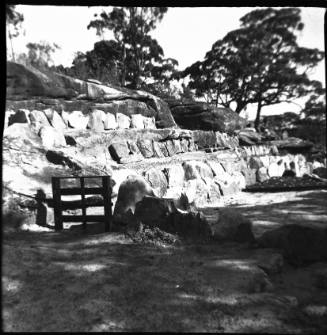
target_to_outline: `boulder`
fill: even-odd
[[[183,194],[186,198],[189,204],[194,204],[194,201],[196,197],[196,181],[197,180],[193,179],[184,182],[182,187],[180,187],[180,194]],[[169,197],[169,193],[168,192],[168,196],[165,197]]]
[[[31,111],[29,115],[30,121],[32,126],[36,132],[39,132],[40,128],[44,126],[50,126],[50,124],[46,116],[43,112],[44,111],[34,110],[32,111]]]
[[[119,130],[120,129],[126,129],[130,128],[131,119],[127,116],[121,113],[117,113],[116,118]]]
[[[172,199],[165,199],[153,197],[144,197],[141,201],[137,203],[135,211],[135,217],[143,224],[152,227],[157,227],[166,232],[180,235],[182,237],[192,237],[196,239],[209,237],[209,226],[204,216],[199,213],[182,213],[178,211],[174,202]]]
[[[185,129],[198,130],[207,130],[231,133],[237,129],[241,129],[245,127],[246,123],[246,120],[242,118],[236,113],[229,109],[215,107],[205,103],[191,101],[178,101],[173,99],[167,100],[173,116],[178,126]]]
[[[18,109],[14,114],[9,116],[8,122],[8,126],[9,126],[15,123],[30,123],[29,115],[30,111],[26,109]]]
[[[156,129],[155,118],[153,117],[144,117],[143,120],[144,128],[147,129]]]
[[[175,120],[167,103],[161,99],[152,95],[148,94],[149,98],[152,99],[148,102],[149,106],[150,104],[156,112],[155,118],[156,120],[156,128],[176,128],[177,126]]]
[[[198,146],[199,149],[202,149],[215,147],[217,142],[216,138],[216,134],[212,131],[195,130],[193,133],[193,137],[194,141]]]
[[[174,150],[176,154],[181,153],[182,153],[182,151],[181,144],[179,139],[173,139],[172,141],[174,148]]]
[[[245,188],[247,184],[246,185],[246,180],[243,174],[239,171],[235,171],[234,173],[233,171],[232,177],[234,181],[235,181],[239,188],[241,190],[245,189]]]
[[[313,169],[313,174],[315,174],[319,177],[322,178],[327,179],[327,168],[325,167],[319,167],[315,169]]]
[[[153,144],[154,157],[163,158],[165,157],[165,153],[162,151],[162,147],[158,144],[160,143],[156,141],[153,141],[152,146]],[[166,149],[165,147],[165,151],[167,151]]]
[[[215,132],[216,140],[216,145],[219,147],[224,148],[228,147],[228,144],[226,142],[226,136],[222,135],[224,134],[220,132]]]
[[[206,162],[213,172],[213,175],[216,176],[224,176],[226,172],[223,166],[218,162],[210,160],[207,160]]]
[[[270,178],[273,177],[281,177],[280,172],[280,168],[278,164],[276,163],[271,163],[268,168],[268,174]]]
[[[313,168],[314,170],[320,168],[320,167],[324,167],[324,164],[316,160],[314,160],[312,164],[313,164]]]
[[[257,249],[257,250],[254,254],[255,264],[265,272],[269,275],[271,275],[281,273],[282,269],[284,265],[284,260],[283,256],[279,253],[277,253],[273,248],[272,250],[268,249]]]
[[[263,167],[263,164],[260,158],[258,157],[250,157],[248,164],[249,168],[257,170],[262,167]]]
[[[143,160],[143,156],[142,155],[140,156],[136,154],[130,153],[129,155],[121,158],[119,162],[119,163],[124,164],[126,164],[138,162]]]
[[[81,111],[74,111],[68,114],[68,125],[72,128],[79,129],[81,130],[86,129],[89,121],[89,117],[88,115],[84,115]]]
[[[296,177],[296,172],[292,170],[287,169],[287,170],[284,171],[282,177]]]
[[[268,168],[270,164],[270,160],[269,156],[265,155],[267,156],[261,156],[260,159],[264,167]]]
[[[183,190],[189,201],[189,203],[191,203],[196,207],[203,207],[209,202],[210,198],[210,184],[207,184],[204,180],[200,179],[194,179],[184,182],[183,189]]]
[[[129,175],[124,181],[120,183],[117,199],[114,210],[114,214],[115,220],[118,220],[120,214],[126,213],[129,209],[134,213],[135,209],[137,203],[142,200],[146,196],[154,196],[153,190],[143,177],[136,175]]]
[[[142,129],[144,129],[145,125],[144,124],[144,119],[143,115],[139,114],[133,114],[135,115],[131,115],[131,128]]]
[[[89,119],[88,123],[87,128],[97,132],[100,132],[104,130],[103,118],[104,120],[105,116],[105,113],[101,110],[95,109],[91,111],[91,112],[89,115]]]
[[[168,199],[160,198],[152,196],[147,196],[142,198],[142,200],[136,204],[135,211],[135,216],[141,223],[151,227],[158,227],[163,230],[168,231],[164,228],[169,224],[168,217],[171,213],[177,212],[177,209],[172,199]]]
[[[189,139],[188,140],[188,151],[193,151],[197,150],[197,147],[196,146],[193,138]]]
[[[39,135],[41,138],[43,146],[49,149],[56,147],[66,146],[66,142],[65,137],[62,131],[56,129],[50,126],[42,126],[39,132]]]
[[[166,146],[168,154],[170,157],[174,156],[176,153],[176,148],[174,144],[173,140],[168,140],[164,142]]]
[[[219,185],[221,193],[224,196],[229,196],[239,192],[240,190],[240,188],[237,182],[233,180],[232,175],[230,181],[222,181],[222,180],[217,178],[217,177],[214,178],[215,182]]]
[[[196,161],[189,161],[187,162],[183,162],[182,165],[184,169],[185,173],[185,180],[189,180],[196,179],[200,178],[199,172],[197,168],[196,167]]]
[[[270,147],[270,151],[269,153],[273,155],[278,155],[279,153],[278,149],[276,145],[271,145]]]
[[[103,117],[103,121],[104,127],[105,130],[110,129],[117,129],[118,127],[117,121],[116,120],[115,115],[114,115],[110,113],[106,113]]]
[[[188,239],[204,241],[209,241],[210,237],[210,227],[204,215],[200,212],[191,212],[183,213],[179,212],[175,212],[169,215],[169,224],[165,226],[168,231],[172,233],[177,233],[181,237]]]
[[[140,151],[145,158],[150,158],[154,156],[154,154],[153,145],[151,140],[144,139],[140,139],[140,137],[137,141],[137,145]]]
[[[206,186],[207,184],[208,190],[208,202],[212,204],[216,204],[220,201],[221,197],[220,188],[218,184],[212,179],[208,178],[204,179]]]
[[[140,156],[141,159],[143,159],[142,153],[141,152],[137,145],[134,141],[127,141],[127,144],[129,148],[130,153],[132,153],[132,154]]]
[[[267,168],[263,166],[257,170],[256,174],[256,178],[258,182],[263,182],[268,179],[269,179],[267,169]]]
[[[326,290],[327,288],[327,264],[325,263],[317,263],[318,266],[316,266],[317,268],[313,270],[314,283],[316,287],[322,289]]]
[[[124,158],[128,157],[130,153],[130,150],[126,141],[122,141],[118,142],[115,142],[110,144],[109,149],[110,154],[112,158],[113,159],[119,163],[120,161],[121,163],[121,159]]]
[[[161,197],[166,193],[168,185],[167,179],[162,171],[156,168],[151,168],[145,172],[144,177],[145,179],[149,184],[152,188],[156,196]]]
[[[229,173],[225,172],[223,173],[222,173],[214,177],[214,180],[217,181],[223,182],[225,184],[229,184],[234,181],[233,175]]]
[[[169,187],[180,186],[182,186],[184,181],[185,175],[184,169],[183,169],[182,165],[178,164],[179,165],[174,165],[164,168],[163,172],[165,173],[166,179],[167,177]]]
[[[65,124],[66,128],[67,127],[71,126],[69,124],[69,115],[71,114],[65,111],[62,111],[61,114],[62,119]]]
[[[305,153],[309,151],[313,146],[313,143],[309,141],[298,138],[293,137],[289,137],[289,138],[281,140],[274,140],[270,142],[271,145],[275,145],[277,147],[279,151],[282,150],[295,154],[298,153]]]
[[[182,196],[183,192],[183,190],[182,186],[178,185],[170,187],[168,187],[166,192],[163,197],[163,198],[172,199],[178,199]]]
[[[252,185],[256,183],[256,170],[247,168],[249,169],[244,169],[240,172],[244,175],[245,181],[245,182],[247,186]]]
[[[225,160],[221,162],[221,164],[226,172],[230,175],[231,175],[236,171],[240,171],[242,169],[239,161],[231,160]]]
[[[238,136],[240,143],[240,145],[254,145],[262,141],[262,137],[259,133],[258,134],[254,128],[245,128],[238,132]]]
[[[211,235],[214,240],[221,241],[226,240],[224,241],[247,242],[252,243],[256,241],[252,230],[252,222],[239,213],[238,211],[234,209],[220,208],[217,213],[217,217],[215,221],[209,221],[211,231]]]
[[[273,248],[280,249],[283,255],[288,262],[295,265],[301,265],[309,263],[327,260],[327,229],[309,227],[296,224],[290,224],[265,232],[258,240],[259,246],[267,248]]]
[[[39,136],[33,131],[28,123],[15,123],[10,126],[4,129],[3,135],[4,139],[8,139],[9,143],[17,140],[19,141],[28,143],[29,142],[31,146],[35,146],[36,147],[41,145],[41,140]]]
[[[169,155],[169,153],[166,146],[165,142],[154,142],[154,150],[156,154],[159,158],[160,153],[156,153],[156,151],[160,149],[161,153],[165,156],[163,157],[168,157]]]
[[[52,118],[54,113],[54,109],[50,108],[45,108],[47,109],[43,109],[43,112],[46,116],[49,122],[51,123]]]
[[[188,152],[189,149],[188,144],[188,140],[186,138],[182,138],[184,139],[181,139],[180,143],[181,147],[181,151],[184,152]]]
[[[188,161],[183,163],[182,165],[184,169],[185,173],[185,178],[186,180],[190,179],[201,178],[208,178],[212,179],[214,175],[210,167],[206,163],[199,161],[194,161],[196,160],[192,161]]]
[[[188,139],[192,138],[194,134],[195,133],[190,130],[177,128],[173,128],[169,129],[166,130],[168,130],[168,134],[167,135],[164,139],[165,140],[182,139],[183,138]]]
[[[67,127],[62,117],[55,111],[53,111],[52,118],[51,117],[50,122],[52,126],[53,127],[59,131],[64,131]]]
[[[111,177],[112,183],[113,181],[112,195],[113,205],[114,205],[117,198],[120,185],[123,182],[130,176],[134,176],[139,177],[140,175],[134,170],[126,168],[123,169],[113,170],[112,169]]]

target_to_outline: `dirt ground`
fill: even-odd
[[[323,267],[327,264],[315,264],[296,269],[285,263],[280,273],[266,275],[253,263],[259,250],[240,244],[230,243],[206,245],[202,244],[183,244],[176,246],[161,246],[138,244],[118,233],[83,234],[74,232],[21,232],[3,233],[2,266],[2,308],[3,330],[8,331],[119,331],[230,332],[323,333],[327,332],[327,291],[316,287],[313,274],[316,267]],[[262,232],[280,225],[298,222],[318,226],[327,225],[327,191],[306,191],[263,194],[241,193],[225,201],[226,205],[236,208],[253,220],[255,236],[259,236]],[[206,217],[213,219],[217,208],[204,208]],[[256,284],[263,279],[273,284],[256,289]]]

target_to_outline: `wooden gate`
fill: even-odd
[[[111,196],[112,190],[110,182],[110,176],[86,176],[82,177],[52,177],[53,204],[54,208],[55,228],[57,230],[63,230],[63,222],[82,222],[85,230],[87,222],[104,222],[104,227],[106,232],[111,231],[112,213],[112,207]],[[80,181],[80,187],[61,187],[61,179],[75,179]],[[86,207],[104,207],[104,215],[86,215]],[[90,187],[85,187],[85,179],[97,178],[102,180],[102,186]],[[81,201],[63,201],[60,197],[66,195],[81,195]],[[104,199],[90,204],[87,200],[86,195],[101,195]],[[63,211],[69,209],[82,209],[82,215],[63,215]]]

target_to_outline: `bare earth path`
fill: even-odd
[[[315,265],[297,269],[285,264],[282,273],[269,276],[274,287],[263,291],[254,287],[261,274],[252,265],[256,251],[244,245],[230,243],[218,245],[183,245],[176,247],[163,247],[135,244],[120,234],[99,234],[86,236],[70,233],[45,233],[21,232],[3,234],[2,272],[3,298],[3,326],[5,331],[190,331],[225,332],[325,333],[327,329],[327,291],[315,287],[312,271]],[[242,193],[227,202],[253,220],[256,235],[281,224],[299,222],[314,225],[327,225],[327,191],[307,191],[270,194],[252,194]],[[208,217],[213,216],[216,209],[208,207],[205,212]]]

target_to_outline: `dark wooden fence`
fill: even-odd
[[[56,230],[63,230],[63,222],[82,222],[85,229],[86,227],[86,222],[104,222],[105,231],[111,231],[112,213],[111,195],[112,191],[110,180],[110,176],[85,176],[83,177],[52,177],[53,205],[54,209],[55,227]],[[61,179],[75,179],[80,181],[80,187],[61,187]],[[86,207],[104,207],[104,215],[86,215]],[[101,179],[102,186],[85,187],[85,180],[93,178]],[[60,197],[66,195],[81,195],[81,201],[63,201]],[[82,210],[82,215],[63,215],[63,211],[70,209],[78,209],[78,208]],[[86,195],[101,195],[104,199],[101,201],[93,202],[87,201]]]

